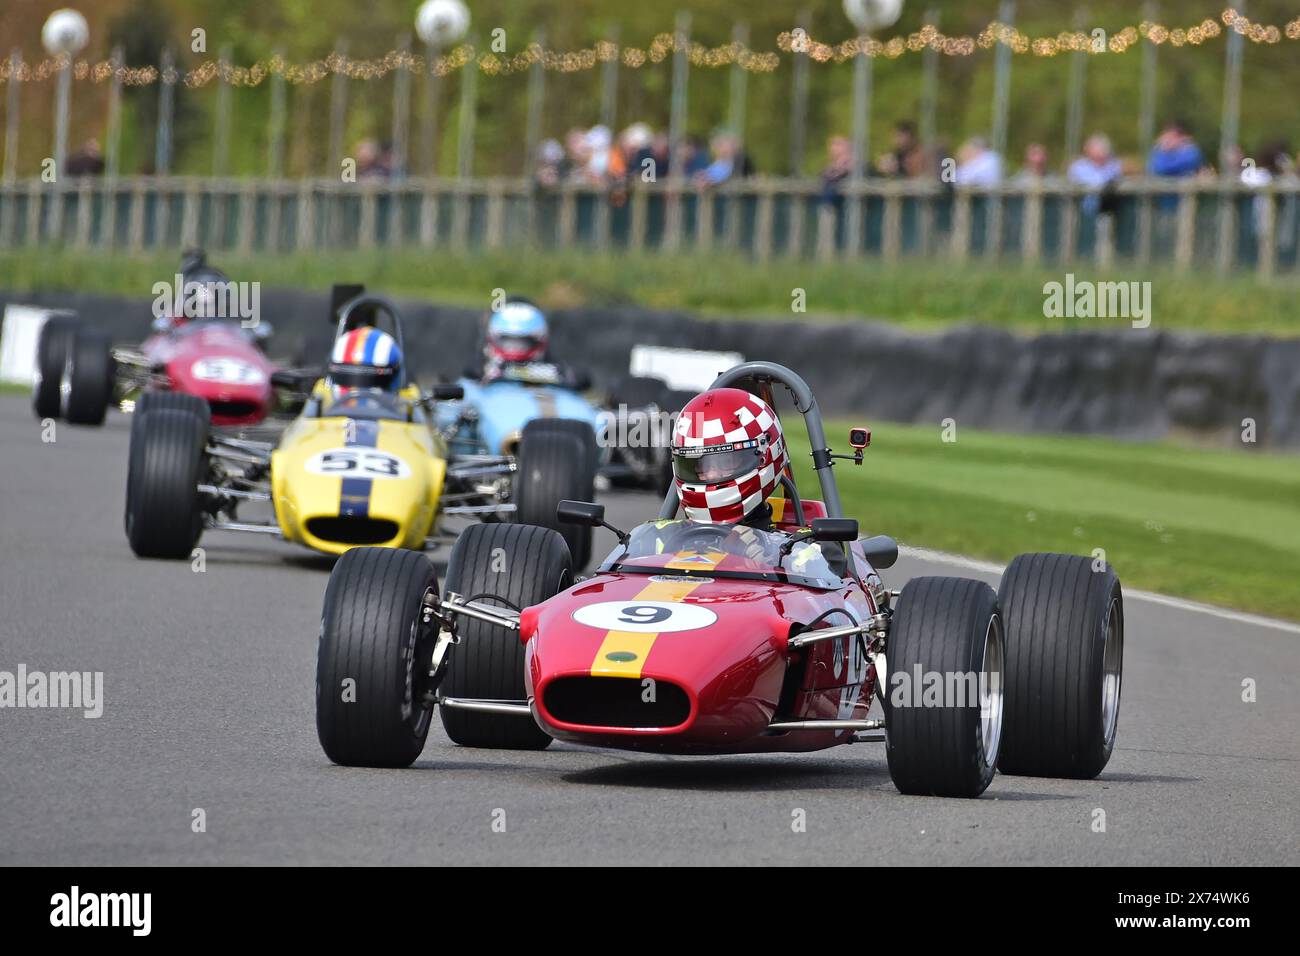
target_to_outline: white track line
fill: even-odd
[[[1300,624],[1173,597],[1152,592],[1126,588],[1124,592],[1125,599],[1136,599],[1253,626],[1269,628],[1300,635]],[[982,573],[1000,575],[1005,567],[996,563],[930,549],[906,546],[900,546],[899,551],[902,556],[951,565]]]

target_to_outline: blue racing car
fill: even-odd
[[[551,360],[548,355],[548,325],[540,309],[527,299],[511,298],[488,317],[482,369],[469,371],[457,382],[465,389],[462,401],[439,404],[439,424],[453,455],[516,456],[524,440],[543,433],[572,435],[574,453],[594,491],[597,475],[609,483],[664,491],[672,471],[667,448],[672,416],[690,396],[672,392],[660,379],[626,379],[610,397],[610,408],[601,409],[584,395],[591,385],[589,375]],[[591,529],[569,524],[565,531],[577,566],[584,566],[590,554]],[[531,515],[522,501],[517,521],[551,525],[553,516]]]

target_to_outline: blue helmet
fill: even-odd
[[[527,362],[541,359],[547,350],[548,327],[544,314],[535,306],[527,301],[508,301],[490,316],[487,331],[487,350],[489,358],[504,362]]]
[[[336,397],[349,391],[360,389],[396,393],[402,385],[402,355],[395,339],[389,334],[371,326],[362,326],[346,332],[335,340],[329,367],[330,382]]]

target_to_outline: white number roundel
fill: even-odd
[[[616,630],[643,633],[667,633],[699,629],[711,626],[717,619],[717,615],[707,608],[692,604],[642,600],[630,598],[625,600],[603,602],[587,605],[573,612],[572,618],[580,624],[603,630]]]
[[[234,385],[259,385],[265,381],[265,374],[257,367],[234,357],[219,356],[199,359],[193,363],[191,370],[194,376],[202,380]]]
[[[304,467],[310,473],[328,476],[376,479],[403,479],[411,476],[411,469],[403,459],[383,451],[365,447],[352,446],[321,451],[307,460]]]

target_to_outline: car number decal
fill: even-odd
[[[238,358],[229,356],[214,356],[197,359],[191,366],[191,372],[197,379],[232,385],[261,385],[267,380],[262,370],[251,364]]]
[[[409,478],[412,472],[409,465],[402,459],[390,453],[372,448],[354,446],[326,450],[318,453],[306,461],[305,467],[308,472],[315,474],[348,478],[389,479]]]
[[[707,608],[696,605],[661,601],[647,601],[637,597],[623,601],[603,602],[584,606],[573,612],[573,619],[579,623],[599,629],[624,631],[636,633],[667,633],[699,629],[712,625],[717,619],[717,615]]]

